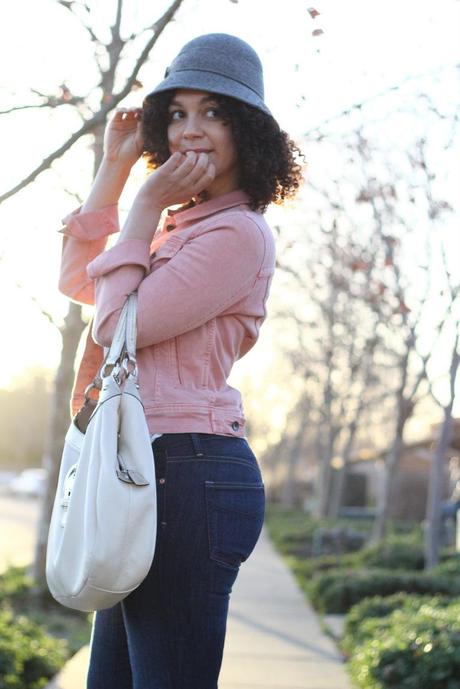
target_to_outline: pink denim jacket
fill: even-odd
[[[275,268],[276,256],[274,237],[262,214],[249,209],[247,192],[237,190],[187,209],[169,210],[151,242],[139,239],[126,240],[104,251],[109,234],[119,231],[117,206],[113,205],[94,212],[74,211],[64,218],[62,257],[59,290],[75,302],[96,305],[92,331],[88,332],[86,346],[74,384],[70,411],[75,414],[83,402],[85,388],[99,370],[103,360],[103,346],[109,346],[120,311],[127,295],[134,290],[138,291],[137,352],[140,391],[150,433],[200,432],[245,437],[245,419],[240,392],[226,383],[234,362],[254,347],[262,323],[266,317],[266,303]]]

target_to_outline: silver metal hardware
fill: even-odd
[[[117,454],[117,458],[119,466],[119,468],[117,471],[117,477],[123,482],[139,486],[149,485],[149,483],[141,473],[135,470],[127,468],[121,454]]]
[[[61,500],[59,505],[64,508],[62,514],[60,524],[61,528],[65,526],[67,518],[69,504],[74,483],[77,469],[77,464],[74,464],[68,471],[65,477],[63,485],[63,492]]]
[[[117,476],[121,481],[138,486],[145,486],[150,484],[141,473],[131,469],[117,469]]]

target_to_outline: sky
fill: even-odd
[[[375,101],[374,112],[385,118],[385,102],[378,95],[396,85],[436,74],[460,62],[458,31],[460,24],[460,1],[442,0],[436,3],[419,0],[394,1],[337,0],[269,2],[265,0],[184,0],[182,8],[161,36],[148,62],[139,75],[144,88],[132,93],[122,105],[139,105],[144,95],[161,80],[166,67],[184,43],[198,35],[213,31],[232,33],[248,41],[258,51],[264,67],[266,102],[281,125],[297,141],[306,142],[305,133],[315,130],[357,102]],[[58,364],[61,342],[59,334],[38,308],[36,301],[60,323],[67,310],[67,299],[57,291],[61,236],[57,234],[61,218],[79,204],[72,194],[87,195],[91,181],[91,158],[87,140],[83,141],[32,185],[0,206],[0,287],[4,296],[2,307],[4,322],[12,325],[12,337],[0,340],[0,387],[7,386],[31,365],[52,369]],[[94,53],[85,31],[66,9],[51,0],[18,0],[8,6],[8,16],[0,24],[0,64],[6,65],[0,83],[0,111],[17,104],[37,102],[31,90],[54,94],[63,82],[76,94],[90,93],[97,83]],[[0,169],[0,190],[9,189],[35,167],[49,151],[59,146],[81,123],[77,115],[62,108],[51,113],[43,109],[28,110],[1,116],[0,139],[3,163]],[[274,364],[269,333],[263,330],[255,351],[236,364],[229,382],[234,385],[255,371],[261,376]],[[131,0],[123,24],[123,32],[136,31],[151,24],[167,6],[166,2],[147,3]],[[106,35],[114,14],[115,2],[91,2],[93,24],[102,37]],[[293,210],[268,209],[267,219],[288,225]],[[122,210],[128,206],[135,184],[122,196]],[[320,13],[314,20],[308,10],[313,7]],[[129,53],[126,59],[126,71],[131,65]]]

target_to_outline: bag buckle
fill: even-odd
[[[149,483],[141,473],[137,471],[130,469],[117,469],[117,477],[123,482],[139,486],[149,485]]]
[[[123,482],[139,486],[149,485],[149,483],[141,473],[135,470],[127,468],[125,463],[123,459],[118,452],[117,457],[119,468],[117,471],[117,477]]]

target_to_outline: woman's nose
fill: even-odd
[[[194,137],[202,135],[202,128],[197,117],[192,116],[188,116],[184,124],[183,135],[185,137]]]

